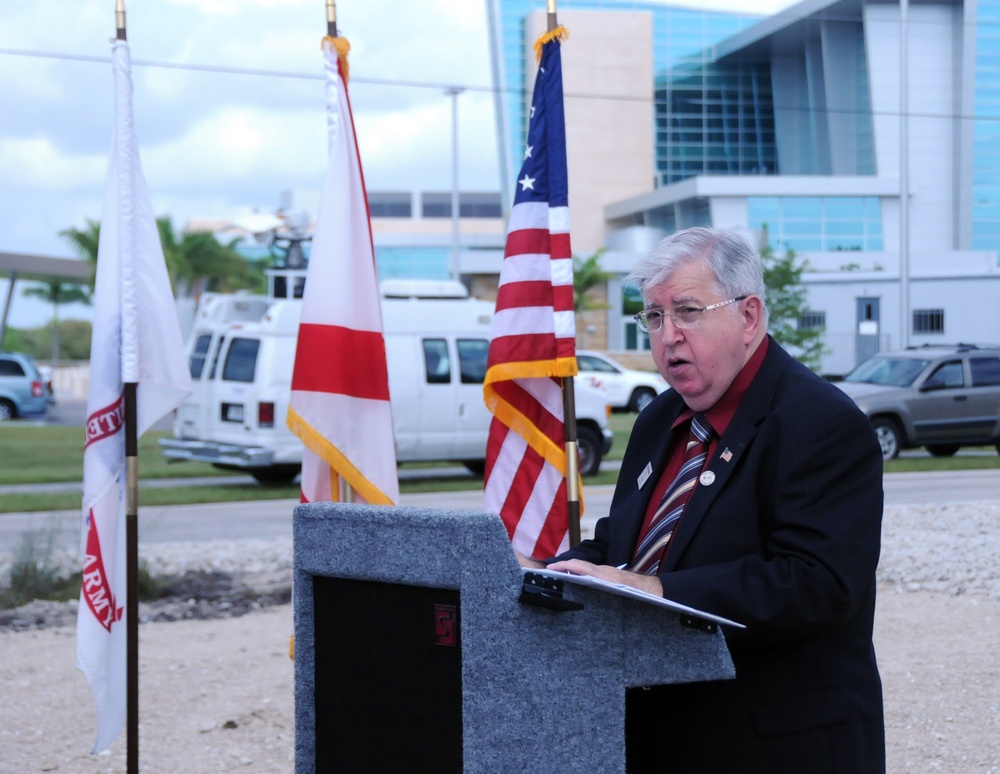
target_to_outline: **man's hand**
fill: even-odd
[[[528,557],[524,555],[515,549],[515,555],[521,567],[531,569],[544,569],[546,565],[541,562]]]
[[[572,559],[551,564],[547,567],[552,570],[578,575],[591,576],[612,583],[629,586],[658,597],[663,597],[662,585],[656,576],[643,575],[606,565],[597,565],[578,559]]]

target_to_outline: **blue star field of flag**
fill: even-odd
[[[544,47],[530,110],[529,129],[524,159],[518,176],[514,200],[515,205],[525,202],[546,202],[551,206],[566,206],[568,202],[567,170],[560,46],[559,41],[554,41]]]

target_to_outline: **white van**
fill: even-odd
[[[302,442],[287,428],[286,421],[300,312],[304,270],[269,271],[272,297],[208,294],[201,301],[187,345],[194,391],[178,408],[174,424],[174,438],[160,439],[161,451],[167,459],[205,461],[222,468],[245,470],[260,481],[290,480],[301,470]],[[475,473],[482,473],[491,415],[484,403],[482,385],[486,370],[493,303],[469,298],[462,283],[407,280],[381,283],[383,319],[397,461],[459,461]],[[604,394],[577,378],[575,391],[581,475],[596,475],[603,455],[610,449],[612,435],[608,425],[609,408]]]

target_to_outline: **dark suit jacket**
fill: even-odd
[[[714,484],[697,486],[675,530],[659,576],[667,598],[741,622],[747,630],[724,627],[737,675],[734,681],[659,688],[643,695],[642,713],[653,713],[652,728],[661,728],[665,746],[659,747],[664,772],[884,772],[884,737],[881,688],[872,642],[876,567],[879,555],[882,506],[882,459],[870,423],[849,398],[790,357],[773,339],[763,362],[706,468],[715,474]],[[665,465],[672,421],[685,409],[681,396],[668,390],[639,414],[626,450],[609,516],[596,523],[595,536],[563,555],[616,566],[629,561],[658,473]],[[640,488],[637,480],[648,462],[654,471]],[[655,771],[660,767],[652,763],[636,770]]]

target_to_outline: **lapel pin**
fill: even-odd
[[[711,486],[714,482],[716,477],[713,471],[708,470],[700,474],[699,480],[700,484],[704,486]]]
[[[733,454],[727,446],[723,452],[722,452],[720,456],[725,462],[729,462],[732,458]]]

